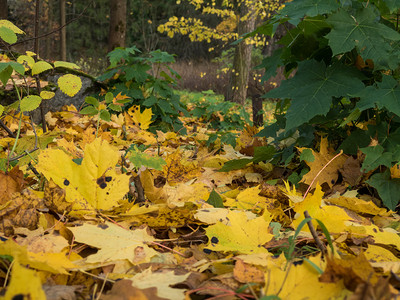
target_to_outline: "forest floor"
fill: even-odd
[[[69,106],[62,111],[45,115],[50,130],[44,134],[38,126],[33,130],[26,117],[21,124],[16,117],[7,116],[2,120],[14,131],[20,128],[21,136],[16,145],[16,153],[29,153],[7,172],[0,172],[1,237],[0,252],[1,264],[0,271],[6,299],[28,294],[31,299],[60,299],[61,295],[70,299],[209,299],[329,299],[350,296],[355,299],[389,299],[398,293],[400,260],[399,216],[375,204],[379,200],[360,196],[350,188],[346,193],[323,194],[327,184],[332,192],[340,169],[343,184],[359,171],[349,157],[339,156],[330,148],[326,139],[321,139],[318,149],[298,149],[301,153],[310,152],[315,159],[305,180],[313,190],[300,192],[287,181],[287,172],[293,165],[283,168],[257,157],[269,155],[267,139],[254,136],[260,130],[248,125],[235,130],[235,145],[223,144],[219,136],[210,144],[209,137],[219,131],[211,125],[210,119],[221,125],[229,115],[214,110],[209,119],[204,116],[181,117],[188,134],[158,131],[150,132],[151,112],[140,108],[113,116],[110,122],[79,114],[75,107]],[[202,103],[211,110],[224,102],[215,95],[182,93],[193,110]],[[1,144],[4,157],[16,141],[2,132]],[[265,104],[269,113],[272,104]]]

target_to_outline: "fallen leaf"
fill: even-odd
[[[118,201],[122,199],[129,189],[129,177],[125,174],[116,174],[115,167],[119,159],[119,152],[107,143],[98,138],[92,143],[85,146],[85,154],[81,165],[76,164],[71,157],[61,150],[57,149],[48,149],[42,152],[39,156],[39,162],[36,168],[45,175],[47,179],[51,179],[59,186],[66,190],[66,201],[74,203],[73,208],[82,213],[89,213],[95,209],[108,210],[118,205]]]
[[[98,248],[100,248],[98,252],[87,257],[85,261],[87,263],[108,263],[120,260],[127,260],[133,264],[137,264],[150,261],[153,256],[157,255],[156,251],[146,245],[155,240],[146,231],[146,229],[126,230],[115,224],[107,222],[103,224],[93,225],[85,223],[84,225],[75,227],[68,227],[74,235],[76,241]]]
[[[310,171],[304,175],[301,181],[308,185],[310,185],[314,178],[318,178],[314,183],[313,187],[315,187],[316,181],[320,182],[322,184],[327,183],[331,189],[337,180],[339,175],[338,170],[341,169],[346,161],[346,157],[342,155],[338,157],[334,160],[328,165],[326,164],[336,155],[332,150],[328,149],[328,142],[327,138],[321,138],[320,147],[319,153],[313,150],[312,149],[312,153],[314,157],[314,161],[310,162],[306,161],[307,165],[310,167]],[[308,148],[298,148],[301,153]],[[318,175],[318,173],[326,166],[322,173]]]
[[[209,241],[207,248],[213,251],[231,251],[245,254],[258,253],[264,253],[269,252],[262,246],[272,239],[273,235],[268,232],[268,228],[269,224],[263,216],[250,220],[248,218],[245,212],[237,211],[230,211],[227,217],[230,223],[226,224],[219,222],[214,225],[209,226],[206,231]]]
[[[40,277],[36,275],[36,271],[23,267],[17,259],[13,265],[11,274],[11,278],[10,283],[5,294],[5,299],[12,299],[25,298],[39,300],[46,300],[46,296],[42,288]]]

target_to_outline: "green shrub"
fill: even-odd
[[[367,183],[377,190],[385,205],[394,210],[399,200],[397,196],[400,191],[400,179],[392,179],[388,169],[400,161],[400,95],[399,78],[400,50],[399,44],[400,38],[396,21],[396,14],[400,6],[399,1],[366,1],[350,0],[344,1],[294,0],[286,5],[270,22],[258,28],[256,32],[271,35],[278,26],[285,26],[289,23],[293,25],[281,39],[282,48],[275,51],[273,55],[264,59],[262,65],[266,70],[264,80],[268,80],[279,66],[283,66],[287,74],[297,70],[293,77],[285,81],[277,88],[267,93],[265,97],[279,99],[276,111],[277,122],[261,131],[260,136],[274,137],[277,145],[291,138],[296,141],[283,151],[280,159],[289,164],[296,146],[312,147],[315,143],[315,136],[327,135],[331,145],[335,145],[349,155],[356,155],[359,149],[366,155],[361,169],[365,172],[374,171]]]
[[[109,87],[109,91],[116,95],[120,93],[133,99],[124,105],[124,109],[127,109],[133,105],[140,105],[146,107],[151,108],[154,115],[154,124],[165,131],[173,129],[182,132],[183,128],[182,123],[178,118],[180,114],[187,114],[186,110],[179,100],[179,96],[175,94],[172,87],[176,85],[176,80],[180,78],[178,74],[171,69],[168,64],[173,63],[174,59],[172,55],[158,50],[150,52],[148,55],[142,55],[140,51],[135,47],[129,48],[116,48],[108,54],[110,65],[104,73],[97,79],[106,82]],[[169,74],[165,71],[169,70]]]

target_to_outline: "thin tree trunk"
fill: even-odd
[[[0,19],[7,19],[8,17],[8,7],[7,0],[0,0]]]
[[[233,62],[233,69],[230,75],[229,86],[226,95],[226,100],[238,103],[243,105],[246,99],[250,69],[251,67],[251,59],[252,45],[247,43],[246,40],[236,46]],[[239,9],[240,13],[240,19],[238,25],[238,32],[239,36],[254,30],[255,26],[255,17],[253,12],[253,8],[246,5],[243,1]]]
[[[127,4],[127,0],[110,0],[110,23],[108,45],[108,51],[112,51],[115,47],[125,47],[126,27]]]
[[[40,8],[41,4],[40,0],[36,0],[35,13],[35,25],[34,30],[35,34],[34,47],[34,51],[37,55],[35,59],[36,60],[39,56],[39,50],[40,42],[39,44],[40,39],[38,38],[39,36],[40,16]],[[44,102],[42,101],[40,105],[41,118],[42,124],[42,128],[44,133],[47,131],[45,119],[44,106]],[[34,77],[35,77],[37,89],[38,94],[40,95],[41,91],[41,87],[40,82],[39,75],[35,75]]]
[[[53,30],[53,0],[48,0],[47,7],[47,21],[48,19],[47,27],[47,31],[50,32]],[[52,47],[53,43],[52,42],[55,38],[53,34],[53,36],[47,37],[46,40],[46,46],[45,55],[46,59],[52,59]]]
[[[66,21],[66,0],[60,0],[60,26],[62,26],[61,32],[60,43],[60,60],[65,61],[67,60],[67,56],[66,33],[66,25],[65,27]]]
[[[34,50],[33,50],[36,54],[38,58],[39,56],[39,38],[40,18],[40,0],[36,0],[35,5],[35,14],[34,33],[35,38],[34,43]]]

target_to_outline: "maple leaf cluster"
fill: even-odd
[[[256,159],[267,145],[265,138],[254,137],[258,130],[250,127],[241,131],[235,147],[215,143],[215,149],[206,145],[209,130],[196,123],[197,130],[193,131],[193,119],[186,125],[189,135],[147,131],[152,112],[136,107],[125,113],[112,116],[111,121],[97,120],[97,116],[80,115],[72,105],[61,111],[45,115],[51,131],[45,134],[36,129],[38,148],[30,153],[35,162],[29,165],[22,160],[10,172],[0,172],[1,233],[0,254],[2,259],[6,299],[20,294],[29,295],[33,299],[56,299],[58,293],[66,293],[73,299],[96,294],[102,299],[120,299],[133,295],[147,299],[186,299],[194,294],[204,297],[236,297],[251,299],[253,294],[274,295],[284,299],[316,298],[320,299],[360,295],[362,290],[380,299],[388,299],[396,293],[393,279],[400,270],[400,261],[396,253],[400,248],[400,238],[396,229],[399,219],[393,212],[380,207],[352,191],[337,194],[334,189],[358,179],[349,175],[362,167],[343,155],[336,158],[326,139],[321,139],[319,151],[303,148],[297,149],[312,170],[301,181],[314,189],[304,195],[275,175],[277,169],[267,162]],[[31,149],[35,142],[34,134],[23,127],[24,134],[18,142],[21,147]],[[220,173],[222,165],[239,160],[240,166]],[[319,250],[311,231],[316,231],[318,237],[329,250]],[[4,149],[13,145],[15,140],[4,136],[0,141]],[[274,175],[279,184],[271,185]],[[313,219],[304,218],[306,210]],[[96,123],[100,124],[96,138]],[[8,282],[7,270],[12,275]],[[310,227],[304,226],[310,220]]]

